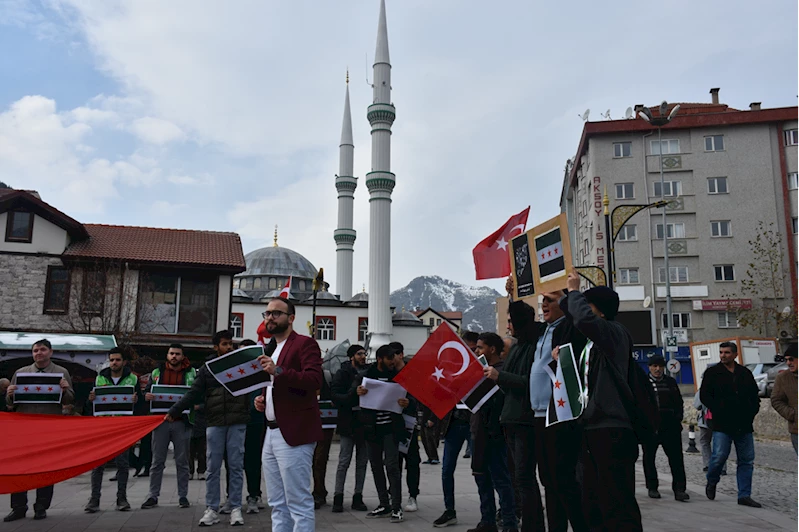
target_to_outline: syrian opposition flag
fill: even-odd
[[[539,273],[539,279],[542,283],[556,278],[565,274],[565,262],[563,254],[561,233],[559,226],[547,232],[534,237],[535,242],[536,260],[538,265]]]
[[[95,399],[93,403],[94,409],[94,416],[125,415],[132,415],[134,406],[133,400],[134,390],[134,386],[118,386],[109,385],[94,388]]]
[[[338,419],[338,410],[331,401],[324,401],[320,400],[319,405],[323,429],[334,429],[337,427]]]
[[[524,232],[530,208],[530,206],[518,214],[511,216],[505,224],[478,244],[473,250],[473,256],[477,280],[507,277],[512,272],[508,252],[508,244],[512,238]]]
[[[151,402],[150,409],[151,413],[166,413],[176,402],[180,400],[183,396],[190,388],[189,386],[165,385],[152,385],[151,392],[154,397]],[[187,409],[182,412],[187,415],[191,412]]]
[[[440,420],[472,391],[483,377],[483,366],[469,348],[447,322],[436,329],[416,354],[394,378],[394,382],[399,383],[409,393],[429,408]]]
[[[263,370],[257,358],[265,353],[263,346],[255,345],[242,348],[210,361],[206,362],[207,368],[222,385],[234,396],[241,396],[255,390],[267,387],[271,376]]]
[[[480,409],[482,405],[492,397],[499,389],[495,382],[489,379],[483,377],[478,383],[461,401],[471,413],[476,413]]]
[[[549,374],[552,380],[553,392],[547,411],[546,427],[559,422],[569,421],[578,418],[582,412],[584,407],[581,397],[582,393],[582,386],[578,367],[575,360],[571,343],[559,347],[558,362],[553,360],[547,368]]]
[[[292,278],[290,275],[286,283],[286,284],[278,295],[278,297],[281,297],[286,299],[290,299],[291,297],[291,289],[290,291]]]
[[[61,403],[62,389],[60,385],[63,374],[59,373],[16,373],[16,384],[17,388],[14,394],[14,403]]]

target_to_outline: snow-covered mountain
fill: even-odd
[[[497,291],[488,287],[473,287],[465,285],[436,276],[422,276],[414,279],[406,286],[391,293],[390,303],[399,310],[403,307],[408,310],[432,308],[439,311],[459,311],[463,313],[462,328],[477,331],[496,331],[495,299],[501,296]]]

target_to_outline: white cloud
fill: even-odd
[[[189,186],[206,186],[214,184],[215,180],[209,173],[205,173],[198,176],[180,175],[172,175],[167,178],[167,181],[173,184]]]
[[[154,144],[164,144],[185,139],[185,134],[178,126],[166,120],[148,116],[134,120],[131,126],[133,133],[141,140]]]
[[[78,122],[89,124],[101,124],[103,125],[116,123],[120,118],[116,112],[88,107],[79,107],[72,110],[68,113],[72,119]]]

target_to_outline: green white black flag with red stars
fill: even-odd
[[[135,392],[133,386],[110,386],[95,387],[93,391],[96,396],[93,403],[94,409],[94,416],[103,416],[132,415],[134,406],[133,398]]]
[[[153,385],[150,392],[153,396],[150,406],[151,413],[166,413],[176,402],[180,400],[183,396],[190,388],[189,386],[165,385]],[[188,414],[191,412],[187,409],[183,413]]]
[[[257,358],[265,353],[262,346],[256,345],[242,348],[210,361],[206,363],[207,368],[222,385],[234,396],[241,396],[255,390],[267,387],[271,376],[263,370]]]
[[[14,394],[14,403],[61,403],[62,388],[59,383],[63,377],[63,373],[39,373],[17,373],[15,377],[15,383],[17,388]]]

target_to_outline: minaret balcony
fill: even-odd
[[[334,238],[335,242],[339,244],[346,243],[353,244],[356,239],[356,231],[353,229],[341,228],[343,229],[336,229],[334,232]]]
[[[392,104],[379,103],[368,106],[367,110],[367,118],[371,125],[377,122],[383,122],[391,124],[395,121],[395,108]]]
[[[395,175],[391,172],[379,171],[375,171],[366,174],[366,185],[370,193],[381,191],[387,192],[390,194],[395,186]]]
[[[343,190],[354,191],[357,187],[357,178],[352,176],[336,176],[335,183],[336,189],[339,191],[345,191]]]

